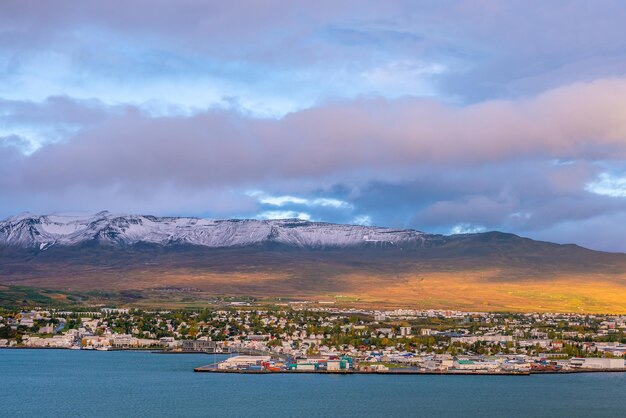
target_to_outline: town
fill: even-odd
[[[498,313],[400,309],[383,311],[296,303],[284,306],[256,306],[234,302],[228,305],[205,309],[155,310],[104,307],[63,310],[38,307],[30,309],[0,309],[0,348],[56,348],[90,350],[151,350],[161,353],[201,353],[226,355],[195,371],[234,372],[404,373],[510,374],[598,371],[626,371],[624,360],[626,353],[626,316],[546,313]]]

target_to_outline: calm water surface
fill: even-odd
[[[74,417],[158,417],[245,416],[249,417],[280,416],[355,416],[497,417],[622,417],[626,416],[626,373],[517,376],[385,376],[354,375],[350,376],[314,375],[251,375],[194,373],[192,369],[221,357],[208,355],[160,355],[143,352],[100,352],[69,350],[18,350],[0,349],[0,416],[13,417],[69,416]]]

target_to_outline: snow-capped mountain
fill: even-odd
[[[462,301],[466,300],[467,284],[474,282],[480,295],[490,288],[496,300],[512,293],[498,290],[501,284],[518,286],[523,283],[587,277],[590,284],[598,277],[606,277],[617,287],[626,275],[626,254],[596,252],[573,245],[561,245],[533,240],[502,232],[491,232],[445,236],[425,234],[416,231],[310,222],[297,220],[217,220],[129,215],[118,215],[102,212],[92,215],[19,215],[0,222],[0,285],[32,286],[45,289],[94,291],[107,301],[113,291],[125,302],[145,297],[166,300],[174,296],[161,289],[195,288],[201,294],[264,297],[306,298],[333,295],[363,295],[368,298],[376,291],[384,301],[387,297],[410,298],[424,303],[424,290],[447,287],[448,280],[453,280]],[[519,306],[518,293],[512,295],[511,306]],[[573,281],[571,287],[585,290],[580,281]],[[195,294],[181,296],[181,301],[194,300]],[[444,291],[432,301],[444,300],[448,295]],[[42,298],[52,300],[47,292]],[[91,298],[95,296],[86,294],[79,297]]]
[[[68,214],[34,215],[27,213],[9,218],[0,223],[0,245],[5,245],[44,250],[54,246],[71,246],[92,242],[122,246],[144,243],[167,245],[186,244],[214,248],[237,247],[268,243],[275,243],[302,248],[348,247],[363,245],[405,245],[420,246],[428,235],[416,231],[354,225],[344,225],[296,220],[216,220],[180,217],[161,217],[138,215],[116,215],[104,211],[91,215],[72,215]]]

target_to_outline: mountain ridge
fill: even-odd
[[[94,215],[20,215],[0,222],[0,294],[3,286],[28,286],[41,289],[89,292],[130,292],[153,305],[167,303],[203,300],[218,295],[266,298],[317,300],[342,295],[354,300],[405,306],[519,311],[538,310],[626,312],[626,254],[595,251],[572,244],[558,244],[535,240],[497,231],[455,235],[428,234],[413,230],[310,222],[299,220],[214,220],[131,215],[119,216],[100,211]],[[197,289],[190,293],[161,292],[165,289]]]
[[[253,245],[265,242],[274,242],[299,247],[345,247],[368,243],[381,243],[385,244],[412,243],[418,246],[428,234],[410,229],[398,229],[382,227],[337,224],[322,222],[313,222],[296,219],[266,220],[242,219],[211,219],[192,217],[159,217],[148,215],[114,215],[104,211],[91,215],[68,215],[64,214],[42,215],[23,214],[8,218],[0,223],[0,244],[28,247],[40,246],[41,249],[54,245],[74,245],[94,240],[119,246],[131,245],[139,243],[151,243],[165,245],[186,244],[217,248]]]
[[[382,245],[420,247],[428,245],[428,241],[472,237],[487,237],[495,235],[530,239],[506,232],[496,231],[446,235],[425,233],[414,229],[405,229],[324,222],[317,222],[295,219],[260,220],[252,219],[214,219],[195,217],[182,217],[124,214],[113,214],[107,211],[101,211],[94,214],[60,214],[38,215],[27,212],[0,221],[0,245],[24,247],[38,247],[43,251],[54,245],[70,246],[93,242],[123,247],[142,243],[165,245],[194,245],[214,248],[239,247],[269,243],[274,243],[303,248],[352,247],[364,245]],[[592,251],[576,244],[559,244],[533,240],[555,245],[572,246]]]

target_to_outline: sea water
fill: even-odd
[[[194,373],[193,368],[221,360],[223,356],[196,354],[160,354],[132,351],[94,351],[27,349],[0,349],[0,417],[174,417],[231,416],[264,417],[290,416],[297,417],[369,416],[480,417],[613,417],[626,416],[626,373],[597,373],[519,376],[345,375],[287,374],[263,375]]]

